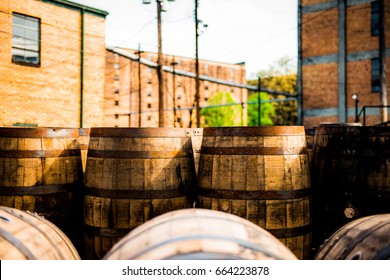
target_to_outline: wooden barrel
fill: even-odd
[[[81,243],[82,234],[80,234],[82,226],[82,197],[81,193],[82,175],[80,152],[78,144],[78,128],[48,128],[0,127],[0,205],[38,213],[59,227],[72,241],[77,246]]]
[[[199,187],[198,192],[199,205],[203,208],[223,211],[245,218],[270,232],[277,237],[300,259],[308,259],[311,251],[311,214],[310,203],[311,193],[307,153],[304,126],[265,126],[263,127],[242,127],[204,128],[200,157],[198,180]]]
[[[36,214],[8,207],[0,206],[0,260],[79,260],[80,258],[72,243],[62,231],[51,222]]]
[[[154,260],[193,259],[236,260],[240,259],[253,260],[296,260],[295,255],[277,239],[265,230],[244,219],[228,213],[204,209],[186,209],[173,211],[155,218],[140,226],[128,234],[120,241],[105,255],[104,259],[111,260]]]
[[[173,210],[191,207],[189,195],[195,181],[193,156],[191,142],[191,138],[187,133],[186,129],[176,128],[91,128],[85,179],[85,187],[84,206],[85,216],[84,221],[86,233],[85,242],[87,258],[92,259],[101,259],[116,242],[134,228],[148,220],[159,215]]]
[[[310,168],[311,161],[312,155],[312,153],[314,141],[315,131],[315,127],[311,128],[306,128],[305,131],[306,139],[306,143],[308,156],[309,170]]]
[[[345,225],[338,230],[323,244],[315,258],[318,260],[390,260],[390,214],[378,214],[357,219]]]
[[[330,125],[316,127],[311,168],[311,178],[313,193],[313,239],[315,248],[317,248],[338,229],[354,219],[375,214],[390,213],[390,127]]]
[[[86,162],[88,149],[90,133],[90,128],[80,128],[78,129],[79,135],[78,139],[79,141],[79,147],[81,152],[81,156],[83,171],[84,174],[85,172],[86,166]]]

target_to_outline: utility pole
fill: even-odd
[[[138,116],[139,114],[138,121],[138,126],[141,127],[141,113],[142,107],[141,109],[142,99],[142,91],[141,72],[141,64],[140,59],[141,61],[141,55],[143,52],[142,50],[141,52],[140,43],[138,46],[138,50],[135,54],[139,55],[138,56]]]
[[[173,104],[173,127],[176,127],[177,116],[176,107],[176,90],[175,73],[175,65],[179,64],[175,61],[175,57],[173,57],[173,59],[171,63],[172,69],[172,90],[173,98],[172,96]]]
[[[259,75],[258,80],[258,126],[261,126],[261,78]]]
[[[162,0],[156,0],[157,6],[157,11],[158,33],[158,52],[157,65],[158,87],[158,98],[159,104],[158,109],[159,123],[159,127],[164,127],[164,101],[163,82],[162,61],[162,41],[161,22],[162,4]]]
[[[200,92],[199,73],[199,65],[198,44],[198,36],[199,38],[198,27],[199,22],[198,19],[198,0],[195,0],[195,75],[196,73],[195,84],[196,88],[195,95],[196,118],[196,126],[200,128],[200,106],[199,102],[200,96],[199,90]]]

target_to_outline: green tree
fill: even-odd
[[[233,126],[237,126],[241,124],[241,120],[242,108],[240,104],[236,104],[233,98],[229,92],[217,92],[212,94],[208,100],[208,106],[201,109],[201,115],[205,127],[210,127]]]
[[[261,87],[287,93],[296,94],[297,90],[297,76],[292,58],[286,56],[281,58],[272,65],[266,70],[259,71],[257,75],[261,77]],[[276,101],[281,101],[283,102],[274,102],[275,114],[272,118],[274,125],[292,125],[296,123],[297,119],[297,100],[282,101],[286,97],[282,95],[270,95],[270,98]],[[258,85],[258,80],[252,80],[247,82],[251,85]]]
[[[248,126],[259,126],[259,109],[261,112],[260,117],[260,121],[261,125],[273,125],[273,119],[275,115],[275,107],[273,103],[269,102],[263,102],[271,100],[271,96],[264,92],[261,92],[261,104],[259,108],[258,97],[258,93],[254,93],[249,96],[248,101]]]

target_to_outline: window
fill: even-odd
[[[151,116],[149,114],[147,117],[148,122],[149,121],[151,121]]]
[[[119,63],[115,63],[114,66],[115,69],[119,69],[120,68],[120,64]]]
[[[372,92],[374,92],[376,93],[380,91],[380,60],[377,58],[375,58],[371,60],[371,80]]]
[[[151,103],[148,103],[147,106],[147,108],[152,108],[152,107]]]
[[[119,114],[115,114],[114,116],[116,120],[117,119],[119,118]]]
[[[114,80],[119,80],[119,75],[115,75],[114,78]]]
[[[148,92],[147,95],[149,97],[153,96],[152,95],[152,92]]]
[[[14,13],[12,15],[12,61],[15,63],[34,66],[40,66],[40,19],[20,14]]]
[[[379,17],[379,11],[380,7],[379,5],[379,1],[376,1],[371,3],[371,36],[378,36],[380,31],[379,30],[379,24],[380,26]]]
[[[114,92],[115,94],[119,94],[119,89],[115,89]]]
[[[119,105],[119,101],[116,100],[115,102],[115,106],[118,106]]]

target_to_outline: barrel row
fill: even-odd
[[[2,183],[2,203],[7,206],[37,212],[51,220],[60,219],[59,226],[72,236],[60,222],[71,222],[71,229],[81,229],[76,225],[82,224],[84,236],[77,235],[71,238],[86,259],[101,259],[107,251],[127,233],[156,216],[179,209],[190,208],[194,206],[218,210],[241,216],[264,227],[285,242],[300,249],[302,245],[294,241],[294,237],[309,234],[309,218],[302,219],[288,227],[282,221],[302,214],[309,206],[309,192],[302,189],[309,187],[308,183],[298,184],[296,191],[293,184],[299,181],[298,170],[291,171],[290,167],[280,168],[286,156],[290,166],[298,158],[298,166],[306,164],[302,130],[298,148],[294,139],[300,128],[274,127],[257,129],[239,128],[216,130],[154,128],[134,129],[110,128],[94,128],[90,130],[68,131],[61,129],[4,128],[0,137],[3,160],[3,174],[10,174]],[[262,182],[261,171],[256,175],[259,181],[253,180],[242,187],[237,180],[239,173],[230,172],[232,188],[228,191],[223,183],[206,184],[207,178],[221,178],[227,175],[226,165],[219,170],[208,169],[207,162],[226,162],[234,164],[238,156],[240,163],[247,162],[248,170],[240,170],[245,173],[263,160],[264,170],[270,170],[270,174],[263,174],[269,183]],[[76,151],[78,147],[88,151],[82,194],[78,186],[81,176],[79,155]],[[269,190],[266,185],[271,184],[273,173],[281,173],[279,179],[289,173],[291,178],[287,183],[290,189],[282,190],[284,182],[275,182]],[[202,163],[203,185],[198,185],[196,171],[195,159]],[[203,139],[208,139],[223,146],[210,145],[204,149],[204,160],[200,151]],[[66,199],[55,197],[60,193],[74,200],[65,202],[61,209],[53,209],[58,202]],[[224,147],[230,137],[239,143]],[[87,137],[91,138],[80,146],[79,136]],[[35,175],[27,181],[23,181],[27,173]],[[254,142],[253,146],[246,147],[246,142]],[[5,170],[9,166],[19,166],[15,169]],[[83,213],[84,217],[80,222],[78,213]],[[205,176],[211,172],[216,173],[210,177]],[[39,208],[42,200],[45,207]],[[292,211],[286,212],[287,207],[291,207]],[[290,216],[281,219],[278,215]],[[36,169],[30,170],[31,164]],[[292,140],[293,145],[287,145]]]
[[[308,133],[301,127],[290,127],[214,128],[192,129],[146,128],[103,128],[81,129],[71,132],[64,129],[23,129],[27,136],[15,128],[3,130],[0,137],[3,175],[1,191],[2,205],[38,212],[51,219],[62,219],[67,222],[73,217],[71,229],[78,229],[69,235],[85,259],[100,259],[124,236],[146,222],[165,213],[194,206],[233,214],[249,221],[272,233],[300,259],[309,258],[312,253],[311,237],[314,232],[314,247],[323,242],[333,229],[317,227],[321,222],[321,216],[317,213],[312,217],[312,209],[317,209],[321,203],[328,203],[335,197],[320,195],[328,190],[328,186],[313,186],[316,195],[312,197],[311,181],[317,182],[313,175],[321,166],[320,139],[325,139],[322,150],[330,149],[329,141],[321,130],[316,128],[313,146],[308,145]],[[80,192],[80,155],[76,149],[88,151],[88,157],[84,157],[85,174]],[[350,203],[343,209],[345,217],[360,218],[358,208]],[[61,211],[51,209],[50,201],[64,201],[73,198],[65,203]],[[386,133],[382,132],[378,143],[384,143]],[[334,139],[335,132],[331,130],[329,138]],[[377,144],[370,152],[383,146]],[[367,133],[378,134],[377,130],[371,130]],[[313,153],[308,158],[308,149]],[[57,195],[65,195],[66,199]],[[312,219],[315,226],[313,232]],[[364,148],[371,150],[369,145]]]

